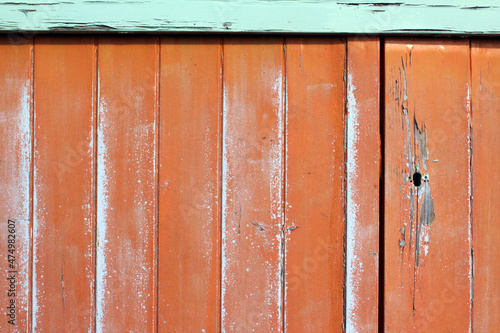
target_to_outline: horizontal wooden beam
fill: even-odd
[[[341,1],[319,0],[120,0],[1,0],[0,5],[0,32],[128,32],[145,33],[168,32],[243,33],[293,33],[342,34],[401,34],[496,35],[500,34],[500,0],[477,0],[473,2],[466,0],[347,0]]]

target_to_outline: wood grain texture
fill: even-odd
[[[420,0],[352,1],[276,1],[242,0],[225,1],[219,0],[156,0],[142,1],[120,0],[84,1],[27,0],[23,1],[1,0],[0,31],[77,32],[213,32],[223,33],[246,32],[269,33],[329,33],[378,34],[382,33],[395,34],[500,34],[500,26],[497,19],[500,14],[500,8],[496,0],[477,0],[472,3],[467,0]]]
[[[500,42],[491,39],[470,40],[389,38],[382,46],[379,37],[328,37],[112,36],[40,36],[31,41],[23,35],[0,36],[0,224],[0,267],[5,275],[0,303],[7,307],[8,221],[16,221],[17,292],[15,328],[3,316],[0,332],[286,332],[494,332],[499,324],[500,287],[498,262],[500,223],[494,209],[500,205],[498,185],[500,82]],[[260,28],[270,14],[253,12],[252,1],[228,3],[212,1],[201,4],[199,8],[223,10],[222,19],[245,8]],[[378,9],[393,14],[411,6],[335,3],[339,8]],[[308,4],[259,3],[267,10],[283,9],[273,24],[299,6],[306,16]],[[166,29],[217,31],[215,19],[205,26],[176,25],[172,20]],[[31,5],[23,15],[31,19],[42,5]],[[129,3],[140,21],[148,10]],[[226,20],[225,31],[238,31],[242,26]],[[9,3],[2,7],[25,10],[26,3]],[[108,29],[83,23],[81,29]],[[117,9],[122,2],[100,4]],[[314,8],[326,8],[334,2],[324,2]],[[131,20],[127,13],[115,22]],[[470,6],[459,0],[454,8]],[[414,7],[428,10],[418,0]],[[379,273],[379,258],[386,269]]]
[[[21,43],[14,43],[6,37],[2,36],[0,42],[0,90],[2,94],[0,101],[0,221],[2,226],[0,230],[0,268],[4,289],[0,294],[0,304],[2,304],[2,314],[6,314],[0,321],[0,331],[5,332],[29,331],[29,314],[31,310],[30,298],[31,284],[31,210],[30,206],[31,188],[31,151],[32,139],[31,133],[32,123],[32,96],[31,92],[32,78],[32,41],[28,40]],[[11,300],[15,301],[12,306]],[[7,273],[13,271],[17,273]]]
[[[224,42],[223,171],[222,267],[222,332],[282,332],[281,306],[282,302],[282,238],[283,216],[284,128],[283,91],[284,65],[283,40],[279,38],[226,38]]]
[[[470,160],[470,95],[469,40],[423,40],[391,39],[386,41],[385,51],[385,286],[384,294],[385,332],[433,331],[438,332],[469,332],[471,309]],[[418,179],[411,176],[418,172],[422,176],[421,185],[417,187]]]
[[[472,66],[472,116],[473,185],[473,238],[474,270],[473,298],[474,302],[473,311],[473,326],[474,332],[492,332],[498,329],[500,322],[500,314],[498,310],[500,306],[500,263],[497,256],[500,251],[500,219],[497,213],[500,202],[498,166],[500,162],[500,135],[498,131],[500,120],[500,45],[499,41],[478,40],[472,42],[471,56]]]
[[[177,37],[161,39],[161,73],[160,90],[161,110],[159,213],[159,332],[220,332],[220,294],[221,160],[222,81],[221,38]]]
[[[156,308],[157,276],[156,269],[157,219],[157,118],[158,114],[157,95],[157,78],[159,59],[158,38],[115,38],[99,38],[98,61],[99,94],[98,117],[97,224],[97,332],[151,332],[155,330],[157,313]]]
[[[35,40],[34,82],[35,121],[34,126],[34,189],[33,272],[33,331],[40,332],[81,331],[91,331],[94,325],[94,285],[95,263],[94,259],[95,209],[94,201],[95,177],[95,97],[96,86],[95,69],[95,38],[74,38],[40,37]]]
[[[345,165],[344,154],[344,100],[345,88],[344,81],[346,48],[345,41],[334,38],[308,38],[286,38],[287,107],[286,128],[286,229],[284,233],[286,253],[285,276],[285,330],[292,332],[341,332],[344,324],[344,235],[345,231],[344,206]]]
[[[346,264],[347,268],[346,295],[346,324],[347,332],[378,332],[378,316],[379,260],[379,201],[381,168],[380,105],[380,38],[365,38],[349,37],[347,47],[348,76],[347,91],[347,243]]]

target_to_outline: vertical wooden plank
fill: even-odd
[[[0,332],[25,332],[29,331],[30,293],[31,288],[30,281],[31,268],[30,255],[30,227],[31,215],[30,206],[31,144],[32,112],[31,108],[32,100],[31,88],[32,80],[32,42],[28,40],[22,43],[12,44],[8,37],[0,37],[0,90],[2,94],[0,101],[0,226],[0,265],[2,272],[2,282],[3,289],[0,295],[0,302],[3,316],[0,322]]]
[[[473,178],[473,237],[474,271],[473,298],[474,302],[473,311],[473,326],[474,332],[492,332],[497,330],[500,325],[500,263],[497,257],[500,252],[500,219],[497,211],[500,206],[500,195],[499,191],[500,177],[498,171],[498,166],[500,162],[500,135],[498,129],[500,122],[500,45],[498,41],[478,40],[472,42],[471,56],[472,66],[472,122],[473,162],[472,166]]]
[[[344,200],[345,165],[344,158],[344,85],[346,41],[335,38],[308,38],[286,38],[287,106],[286,133],[286,220],[285,241],[286,249],[285,282],[285,329],[291,332],[342,332],[344,321],[344,233],[345,229]]]
[[[468,40],[419,40],[389,39],[385,47],[385,104],[386,108],[385,141],[385,330],[389,332],[427,331],[444,332],[465,332],[470,330],[471,293],[470,183],[470,118],[469,83],[470,69]],[[417,172],[422,176],[420,187],[418,177]]]
[[[98,55],[99,97],[98,112],[97,233],[97,332],[154,332],[156,324],[156,290],[157,174],[157,78],[159,47],[157,38],[113,38],[99,38]]]
[[[40,37],[35,40],[34,83],[35,118],[34,133],[34,188],[33,273],[33,331],[92,331],[94,324],[94,231],[95,226],[94,189],[95,181],[94,177],[95,89],[95,39],[84,37]]]
[[[282,256],[283,190],[284,148],[283,81],[284,59],[282,38],[225,38],[224,46],[223,183],[222,264],[222,331],[233,332],[280,332],[282,328],[281,304],[282,292],[281,260]]]
[[[160,142],[159,231],[159,332],[220,332],[220,233],[221,147],[222,93],[221,38],[168,37],[161,41]]]
[[[347,125],[347,249],[346,314],[346,322],[347,332],[378,332],[379,244],[379,199],[381,168],[380,105],[380,38],[361,38],[353,37],[348,39],[348,48]]]

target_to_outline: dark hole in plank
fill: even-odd
[[[413,184],[417,187],[421,186],[422,182],[422,177],[421,173],[417,172],[416,171],[413,175],[412,180],[413,180]]]

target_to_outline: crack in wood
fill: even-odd
[[[255,222],[255,223],[251,221],[250,222],[251,224],[255,226],[257,226],[260,231],[264,231],[264,229],[259,223]]]
[[[425,125],[420,126],[415,113],[413,116],[413,126],[411,126],[408,102],[407,64],[402,57],[400,73],[403,79],[401,109],[403,116],[403,131],[406,135],[403,139],[406,158],[406,165],[408,169],[408,175],[402,178],[413,185],[409,187],[410,215],[409,248],[408,257],[411,258],[413,246],[414,220],[416,225],[414,250],[413,283],[412,298],[413,296],[413,315],[417,314],[415,303],[418,269],[420,262],[420,250],[423,225],[431,226],[435,220],[434,203],[431,193],[431,187],[429,181],[428,166],[429,154],[427,144],[427,130]],[[399,245],[403,254],[406,243],[404,225],[401,229],[403,239],[399,241]],[[422,182],[416,183],[412,183],[415,173],[423,173]],[[422,203],[419,202],[420,197],[423,197]],[[417,178],[420,180],[421,175]]]

